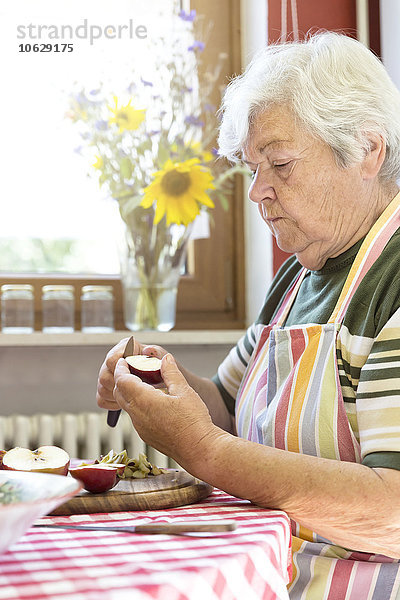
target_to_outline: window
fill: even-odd
[[[58,118],[73,81],[81,77],[95,85],[103,59],[109,66],[108,73],[123,79],[129,65],[130,55],[112,54],[112,39],[91,45],[85,44],[85,59],[74,53],[57,56],[48,54],[15,53],[16,66],[10,61],[6,75],[10,88],[3,96],[3,116],[16,108],[21,119],[4,119],[6,130],[3,140],[1,160],[9,175],[0,230],[0,284],[13,282],[34,283],[37,312],[35,327],[40,330],[40,287],[49,283],[73,283],[79,300],[81,286],[88,283],[113,285],[117,311],[115,328],[123,329],[121,286],[118,273],[118,259],[111,233],[122,226],[115,206],[86,174],[88,165],[79,154],[79,140],[69,123]],[[182,278],[179,289],[176,328],[242,328],[244,323],[243,229],[241,183],[239,178],[226,213],[219,205],[213,212],[214,225],[209,239],[200,239],[192,242],[187,272]],[[225,52],[229,57],[221,74],[221,85],[225,84],[228,76],[240,70],[239,0],[218,2],[194,0],[190,6],[215,24],[204,52],[205,64],[217,53]],[[111,3],[96,2],[96,14],[93,9],[83,18],[101,23],[126,21],[126,14],[133,15],[136,24],[149,19],[156,2],[144,10],[132,11],[132,2],[119,4],[118,12]],[[11,7],[1,9],[9,26],[14,28],[34,17],[30,2],[18,0]],[[24,244],[15,236],[31,238],[28,258],[37,260],[36,273],[25,271],[27,262],[20,251]],[[60,15],[68,14],[75,25],[83,21],[80,6],[73,9],[70,1],[56,4],[66,8]],[[47,119],[35,117],[44,108],[50,122],[59,124],[56,130],[49,131]],[[43,22],[47,23],[60,21],[54,8]],[[136,46],[138,60],[144,60],[138,39]],[[76,322],[78,329],[80,308],[78,300]],[[68,249],[68,260],[59,261]],[[44,81],[48,92],[44,93]]]

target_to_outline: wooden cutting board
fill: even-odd
[[[212,486],[195,478],[184,471],[171,470],[160,475],[143,479],[135,479],[121,480],[112,490],[99,494],[93,494],[84,490],[77,495],[58,507],[49,514],[58,516],[65,515],[141,510],[164,509],[194,503],[207,497],[213,490]]]

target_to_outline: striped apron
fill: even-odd
[[[400,193],[388,206],[366,237],[355,259],[331,317],[326,324],[312,324],[284,327],[284,323],[307,271],[303,269],[284,299],[281,307],[270,325],[261,328],[260,335],[239,389],[236,405],[236,425],[239,437],[266,445],[290,451],[342,461],[361,462],[360,447],[347,416],[339,379],[336,352],[337,337],[348,306],[361,281],[399,226]],[[351,551],[335,545],[292,520],[293,548],[293,578],[288,590],[292,600],[400,600],[400,562],[383,556]]]

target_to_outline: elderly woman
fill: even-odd
[[[276,276],[258,318],[221,365],[212,381],[188,372],[160,347],[135,345],[135,352],[163,356],[162,373],[169,397],[130,374],[122,356],[123,341],[110,352],[99,374],[97,404],[108,409],[124,408],[144,441],[170,456],[192,474],[236,496],[246,498],[261,506],[285,510],[292,520],[294,576],[289,588],[291,599],[311,599],[388,600],[400,597],[400,269],[400,196],[396,180],[400,173],[400,95],[378,59],[357,41],[338,34],[323,33],[302,42],[269,47],[258,54],[243,75],[231,81],[224,98],[219,142],[221,155],[247,163],[253,174],[249,195],[282,249],[292,254]]]

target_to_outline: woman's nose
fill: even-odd
[[[254,202],[259,203],[266,199],[275,199],[275,191],[270,181],[270,175],[269,171],[265,171],[261,172],[259,167],[257,168],[248,192],[249,199]]]

